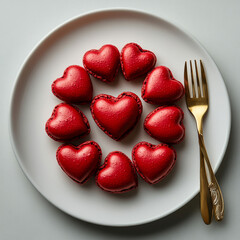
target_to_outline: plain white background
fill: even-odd
[[[73,1],[49,1],[45,0],[37,1],[25,0],[5,1],[1,0],[0,15],[0,36],[1,100],[0,104],[1,108],[1,137],[0,198],[0,238],[4,240],[17,239],[108,239],[225,239],[237,239],[240,220],[239,200],[240,196],[239,184],[240,180],[239,143],[239,129],[240,115],[239,108],[240,96],[239,92],[240,88],[239,72],[240,60],[240,34],[239,30],[240,14],[240,1],[234,0],[190,1],[192,0],[134,1],[83,1],[77,0]],[[85,12],[102,8],[110,8],[113,7],[125,7],[143,10],[166,19],[178,25],[191,33],[203,44],[218,66],[224,79],[230,96],[232,112],[232,128],[229,145],[223,161],[218,171],[217,175],[224,194],[226,208],[225,219],[220,223],[213,222],[209,227],[202,222],[199,209],[198,196],[174,214],[155,222],[140,226],[125,228],[113,228],[94,225],[70,217],[53,206],[39,194],[23,174],[14,156],[9,140],[8,125],[9,105],[13,86],[18,72],[27,55],[39,41],[54,28],[69,19]]]

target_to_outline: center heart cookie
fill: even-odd
[[[169,68],[162,66],[158,66],[160,67],[156,67],[151,73],[150,72],[144,81],[142,88],[142,97],[145,101],[149,103],[162,105],[163,104],[169,104],[174,102],[180,99],[184,94],[184,89],[183,85],[179,81],[174,78]]]
[[[137,176],[132,164],[130,160],[126,155],[121,152],[111,152],[106,158],[104,163],[100,168],[98,174],[97,172],[96,181],[97,185],[102,189],[109,192],[117,193],[121,193],[126,192],[137,187],[138,183]]]
[[[120,64],[120,54],[118,50],[115,46],[108,44],[101,47],[100,50],[96,50],[96,49],[86,52],[83,58],[83,64],[86,69],[90,74],[99,79],[105,82],[113,82],[118,72]]]
[[[87,119],[85,115],[77,108],[71,105],[64,103],[62,103],[57,105],[54,109],[52,113],[52,115],[47,122],[45,126],[45,129],[48,135],[53,139],[60,142],[82,137],[90,133],[90,127]]]
[[[133,148],[132,155],[133,162],[138,172],[143,179],[147,182],[151,184],[153,184],[157,183],[161,180],[166,176],[167,176],[174,166],[176,161],[176,151],[165,144],[153,145],[149,143],[145,142],[140,142]]]
[[[56,154],[57,160],[59,164],[62,169],[70,178],[79,183],[82,184],[86,182],[90,176],[94,174],[97,169],[97,168],[100,163],[102,154],[99,146],[96,142],[92,141],[88,141],[76,147],[72,145],[67,145],[65,144],[59,147]]]
[[[155,65],[156,61],[156,57],[154,53],[150,51],[142,49],[140,46],[135,43],[127,43],[123,48],[121,52],[121,65],[124,76],[126,80],[132,80],[143,76],[153,69]]]
[[[161,142],[175,144],[173,143],[178,143],[183,139],[185,134],[185,130],[182,122],[183,120],[184,114],[180,107],[173,106],[164,106],[156,109],[149,114],[148,115],[145,120],[144,124],[144,128],[149,135],[154,138]]]
[[[116,98],[112,96],[104,94],[97,95],[93,100],[91,106],[91,111],[93,118],[100,129],[102,130],[109,136],[115,140],[119,140],[126,136],[136,125],[141,115],[142,111],[142,105],[140,100],[136,94],[129,92],[124,92]]]

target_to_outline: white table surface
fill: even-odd
[[[47,0],[36,1],[28,0],[1,0],[0,11],[0,48],[1,90],[0,147],[1,151],[0,172],[0,239],[4,240],[53,239],[139,239],[220,239],[238,239],[240,222],[240,209],[239,205],[240,193],[239,187],[240,179],[240,163],[239,158],[240,154],[239,141],[240,131],[238,125],[240,121],[240,79],[239,75],[240,63],[240,32],[239,28],[240,16],[240,0],[197,0],[154,0],[150,1],[142,0],[129,1],[121,0],[116,1],[100,0],[81,1]],[[20,168],[15,158],[9,141],[8,124],[9,106],[12,88],[19,70],[26,57],[35,45],[51,30],[65,21],[73,17],[88,11],[113,7],[124,7],[144,10],[166,19],[184,28],[199,40],[207,50],[217,64],[224,79],[229,93],[232,111],[232,129],[228,148],[217,174],[225,199],[225,219],[219,223],[214,222],[208,227],[202,221],[199,209],[199,196],[197,196],[180,210],[160,220],[144,225],[125,228],[117,228],[98,226],[75,219],[60,211],[47,201],[32,185],[27,179]]]

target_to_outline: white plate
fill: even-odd
[[[62,75],[66,67],[73,64],[82,65],[82,57],[87,50],[98,48],[107,43],[115,44],[120,50],[126,43],[135,42],[144,48],[153,51],[157,57],[157,65],[165,65],[171,69],[175,78],[183,82],[183,71],[184,61],[190,59],[203,59],[209,84],[210,106],[208,114],[204,122],[204,131],[206,144],[214,171],[219,167],[225,152],[229,137],[230,127],[230,108],[228,96],[222,77],[212,59],[199,43],[183,31],[174,25],[160,18],[139,11],[115,9],[90,13],[76,18],[60,26],[46,37],[31,53],[24,64],[17,79],[12,98],[10,121],[10,131],[13,148],[22,169],[32,183],[44,197],[56,206],[65,212],[80,219],[97,224],[113,226],[127,226],[145,223],[161,218],[175,211],[192,199],[199,191],[199,152],[195,124],[194,120],[186,108],[184,98],[178,103],[185,113],[186,136],[184,141],[175,147],[178,155],[176,166],[170,175],[163,181],[155,186],[149,185],[139,178],[139,186],[137,190],[121,195],[106,193],[96,186],[93,179],[83,186],[78,185],[64,174],[58,164],[55,157],[57,147],[61,144],[49,138],[45,132],[45,123],[50,116],[53,109],[60,101],[51,92],[51,84],[54,80]],[[143,140],[156,144],[158,143],[144,132],[142,125],[146,115],[155,107],[142,101],[144,110],[140,122],[132,133],[121,142],[116,142],[102,132],[96,125],[91,116],[88,105],[80,107],[89,120],[92,130],[90,136],[83,138],[82,142],[92,139],[99,143],[102,149],[104,158],[111,151],[119,150],[131,157],[131,150],[136,143]],[[94,94],[105,93],[117,96],[124,91],[131,91],[140,96],[141,86],[142,81],[132,82],[127,82],[121,74],[114,84],[109,85],[93,78]]]

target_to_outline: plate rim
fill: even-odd
[[[69,24],[81,18],[97,14],[104,14],[110,12],[126,12],[144,15],[151,18],[155,18],[156,20],[164,22],[179,30],[193,40],[200,48],[205,54],[209,56],[209,59],[217,70],[223,82],[225,88],[227,100],[226,104],[228,108],[229,125],[227,127],[227,137],[225,138],[224,147],[222,154],[219,158],[221,160],[217,162],[214,171],[216,173],[223,160],[225,154],[228,146],[231,131],[232,119],[231,107],[230,100],[227,87],[220,71],[216,64],[211,56],[200,42],[192,34],[179,24],[162,17],[160,17],[154,13],[143,10],[132,8],[116,7],[118,8],[103,8],[95,10],[88,11],[73,17],[59,24],[38,41],[29,53],[25,58],[22,64],[19,69],[14,82],[10,96],[10,102],[8,119],[8,129],[10,138],[10,142],[16,159],[19,165],[25,176],[39,193],[54,206],[56,207],[65,213],[80,220],[90,223],[104,226],[121,227],[134,226],[141,225],[155,221],[164,218],[180,209],[188,203],[199,193],[199,188],[195,191],[184,201],[175,207],[175,208],[168,211],[160,216],[148,218],[143,220],[136,221],[133,223],[124,224],[126,223],[114,223],[108,224],[95,221],[84,218],[62,208],[52,201],[48,197],[44,192],[44,190],[40,191],[38,184],[31,178],[29,174],[26,170],[19,156],[15,143],[13,129],[13,119],[12,117],[13,113],[14,97],[16,94],[17,86],[23,70],[34,53],[49,37],[60,29]]]

